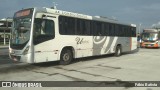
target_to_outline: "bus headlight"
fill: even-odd
[[[29,50],[30,46],[27,46],[23,53],[23,54],[27,54]]]

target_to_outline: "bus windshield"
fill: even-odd
[[[32,16],[30,12],[30,10],[25,10],[15,13],[14,19],[13,20],[13,24],[12,28],[11,37],[10,43],[12,48],[17,49],[23,49],[25,45],[26,45],[30,38],[31,24],[32,20]]]
[[[143,33],[142,36],[142,40],[147,41],[156,41],[158,38],[158,33]]]

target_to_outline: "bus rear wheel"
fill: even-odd
[[[73,59],[73,55],[71,50],[69,49],[63,49],[61,53],[60,60],[60,64],[62,65],[66,65],[70,64]]]
[[[117,57],[121,56],[122,52],[121,46],[119,44],[116,48],[115,53],[116,58]]]

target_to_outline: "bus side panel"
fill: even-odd
[[[124,38],[122,37],[113,37],[107,36],[109,37],[103,36],[94,36],[93,39],[93,55],[102,55],[106,54],[115,53],[116,46],[119,44],[123,46],[124,46],[123,43],[125,43]],[[123,50],[126,50],[126,47],[122,47]]]
[[[111,53],[112,50],[114,45],[115,39],[116,38],[112,37],[106,36],[108,37],[104,36],[93,36],[93,56],[100,55],[102,55]]]
[[[137,41],[137,37],[131,37],[131,51],[137,49],[138,44]]]
[[[41,62],[56,61],[57,60],[58,54],[59,53],[57,48],[56,50],[56,48],[55,43],[54,45],[55,40],[49,40],[51,41],[47,41],[40,44],[34,46],[34,51],[35,49],[34,56],[34,62],[37,63]]]
[[[106,53],[106,51],[108,51],[111,45],[108,45],[108,44],[110,41],[109,37],[105,37],[105,36],[93,36],[93,52],[92,53],[93,53],[93,56],[95,56],[95,55],[100,55]],[[106,50],[106,49],[108,49]],[[108,47],[107,47],[108,46]]]
[[[117,45],[120,45],[122,50],[122,52],[127,52],[131,50],[131,45],[130,44],[131,42],[130,37],[118,37],[118,39],[115,45],[114,51],[116,49]]]
[[[78,52],[77,47],[77,41],[76,40],[77,36],[71,35],[58,35],[57,38],[57,42],[55,43],[58,47],[59,45],[59,51],[58,60],[60,60],[62,50],[65,48],[69,47],[73,47],[72,48],[74,51],[73,50],[74,56],[72,57],[77,58],[77,50]]]
[[[79,36],[81,37],[77,36],[75,39],[76,43],[75,42],[76,46],[76,57],[78,58],[92,56],[93,43],[91,42],[93,42],[92,37],[93,36]]]

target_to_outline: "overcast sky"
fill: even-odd
[[[94,16],[103,16],[116,18],[118,20],[124,22],[137,24],[137,26],[141,23],[142,23],[142,27],[150,27],[154,24],[158,23],[160,20],[160,0],[0,0],[0,19],[3,18],[8,17],[12,17],[14,12],[23,8],[34,7],[49,7],[53,6],[53,2],[55,2],[58,4],[57,7],[58,9],[63,10],[81,13]]]

